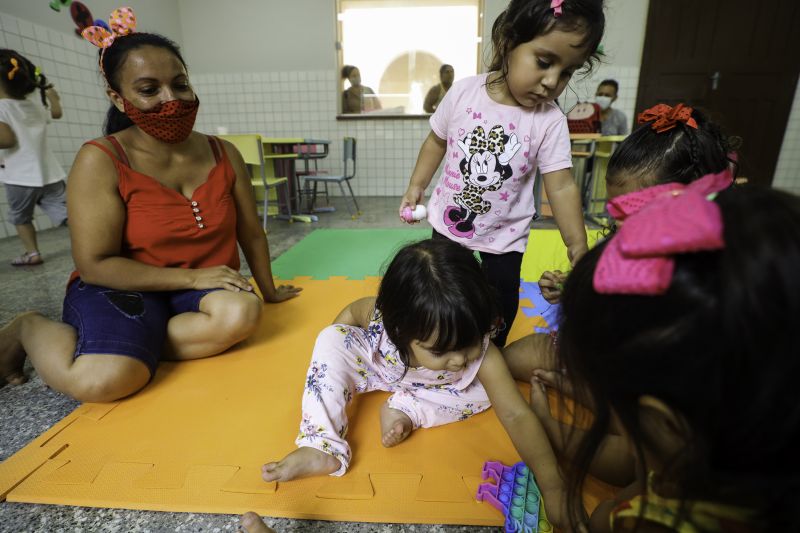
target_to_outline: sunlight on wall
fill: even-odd
[[[439,6],[420,5],[379,7],[373,2],[342,0],[339,19],[342,24],[342,43],[343,63],[359,67],[363,85],[372,88],[380,98],[384,109],[402,107],[404,113],[421,113],[424,96],[431,87],[439,83],[439,67],[445,63],[453,65],[456,79],[476,75],[479,43],[479,10],[477,0],[452,2]]]

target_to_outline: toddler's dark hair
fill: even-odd
[[[649,395],[662,401],[679,416],[681,427],[675,429],[684,441],[684,448],[673,457],[662,457],[665,479],[681,489],[681,502],[710,501],[754,510],[753,531],[800,531],[800,479],[797,473],[797,450],[800,445],[800,360],[797,321],[800,309],[800,197],[771,189],[744,186],[722,191],[715,197],[724,221],[724,250],[676,255],[672,283],[665,294],[656,296],[598,294],[593,287],[593,275],[608,240],[591,250],[578,262],[565,284],[557,355],[574,384],[578,402],[594,406],[594,421],[579,445],[568,483],[571,521],[576,524],[582,511],[581,489],[590,465],[615,415],[636,447],[641,469],[644,449],[659,450],[659,442],[650,442],[643,427],[639,399]],[[689,517],[685,508],[676,521]]]
[[[151,46],[168,50],[186,67],[186,63],[181,54],[178,45],[168,38],[158,34],[141,32],[136,32],[131,34],[115,39],[112,45],[103,52],[99,51],[107,83],[111,89],[120,92],[120,86],[119,73],[130,52],[146,46]],[[133,126],[133,122],[128,118],[126,114],[118,110],[115,106],[111,105],[107,113],[104,129],[105,135],[110,135],[127,128]]]
[[[492,29],[493,57],[489,67],[489,71],[499,71],[502,76],[492,83],[498,83],[506,78],[508,71],[507,59],[511,51],[518,46],[555,30],[566,32],[580,32],[585,35],[579,45],[589,51],[585,70],[589,73],[601,55],[598,50],[604,31],[605,19],[603,8],[603,0],[564,0],[562,7],[562,14],[556,18],[550,0],[511,0],[507,7],[494,22]]]
[[[378,292],[376,307],[381,314],[387,335],[397,348],[402,361],[408,369],[411,343],[416,340],[422,341],[433,340],[431,351],[443,353],[472,346],[493,330],[501,314],[495,291],[489,286],[486,277],[472,251],[447,239],[429,239],[406,245],[396,254],[386,270]]]
[[[0,49],[0,79],[11,97],[17,99],[22,99],[35,90],[39,89],[42,103],[46,107],[48,107],[45,91],[51,87],[46,77],[42,72],[36,73],[36,66],[26,58],[14,50],[6,49]],[[12,78],[14,79],[9,79],[9,74],[15,69],[11,61],[12,58],[17,61],[18,67]]]

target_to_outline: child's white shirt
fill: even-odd
[[[0,181],[8,184],[35,187],[41,187],[64,179],[65,173],[47,144],[46,126],[50,118],[50,111],[42,105],[38,91],[34,91],[24,100],[5,98],[0,99],[0,121],[8,125],[13,131],[17,139],[17,145],[7,149],[0,149]]]

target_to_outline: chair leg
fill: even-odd
[[[262,228],[265,234],[267,233],[267,226],[268,208],[268,204],[269,188],[265,186],[264,189],[263,212],[262,223]]]
[[[352,210],[349,202],[347,202],[346,198],[346,194],[343,186],[340,180],[339,185],[343,200],[345,201],[348,211],[351,216],[351,218],[355,219],[356,217]]]
[[[351,186],[348,179],[345,183],[346,183],[350,192],[351,197],[355,206],[356,211],[357,215],[361,216],[361,212]]]
[[[290,223],[293,221],[292,215],[293,216],[291,203],[290,198],[290,193],[288,181],[284,184],[285,204]],[[276,190],[276,196],[277,194],[277,188]]]
[[[324,182],[325,188],[325,192],[326,206],[330,206],[328,183],[329,182]]]
[[[313,183],[314,183],[313,192],[311,197],[310,210],[313,213],[316,202],[318,188],[318,184],[319,182],[315,180]]]

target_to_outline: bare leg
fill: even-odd
[[[258,325],[263,304],[257,296],[251,293],[221,290],[209,293],[200,300],[199,312],[178,314],[169,320],[168,327],[168,336],[165,348],[165,358],[177,360],[189,360],[216,355],[250,336]]]
[[[38,246],[36,234],[36,231],[32,223],[15,225],[15,227],[24,247],[25,247],[26,252],[38,252]]]
[[[83,355],[75,359],[76,335],[75,329],[64,323],[52,321],[37,313],[33,312],[20,315],[0,331],[0,369],[9,382],[20,383],[21,367],[26,353],[34,367],[47,385],[80,401],[97,402],[107,402],[116,400],[134,393],[146,385],[150,377],[149,371],[145,364],[131,357],[109,354]]]
[[[556,355],[552,337],[548,334],[534,333],[513,342],[502,349],[503,356],[514,378],[518,380],[528,382],[531,378],[535,369],[551,370],[557,368]]]
[[[262,466],[262,476],[265,481],[287,481],[298,478],[319,475],[327,475],[335,472],[341,468],[341,462],[331,455],[315,448],[301,447],[289,454],[280,461],[268,463]]]
[[[248,533],[276,533],[273,529],[267,526],[257,514],[253,512],[247,512],[240,518],[241,527]]]
[[[384,403],[381,408],[380,416],[382,437],[381,440],[384,447],[391,447],[400,443],[410,435],[413,429],[413,424],[411,419],[402,411],[389,407],[387,403]]]

